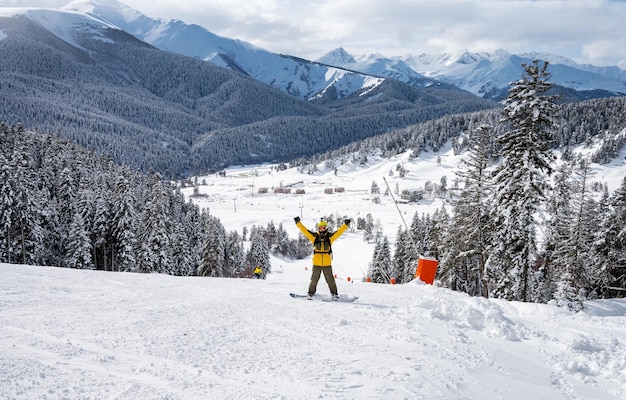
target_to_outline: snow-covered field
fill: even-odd
[[[626,299],[589,303],[587,311],[576,314],[554,307],[475,298],[417,282],[404,285],[382,285],[338,279],[340,292],[361,296],[355,303],[320,302],[289,298],[289,291],[303,291],[308,281],[307,262],[274,261],[274,272],[266,280],[220,279],[133,274],[0,264],[0,399],[301,399],[324,398],[351,399],[604,399],[626,399]],[[322,279],[319,292],[327,293]]]
[[[295,261],[272,258],[272,272],[266,280],[220,279],[75,270],[49,267],[0,264],[0,399],[301,399],[324,398],[349,399],[570,399],[626,399],[626,300],[588,302],[584,312],[574,313],[551,306],[475,298],[416,281],[403,285],[382,285],[363,282],[374,246],[364,242],[360,233],[351,229],[333,245],[334,266],[340,293],[360,296],[353,304],[290,299],[288,292],[305,292],[310,276],[309,259]],[[374,163],[368,168],[341,167],[336,174],[300,175],[291,170],[278,173],[265,166],[227,169],[225,177],[209,176],[199,191],[207,196],[193,199],[219,217],[227,230],[240,230],[245,226],[283,223],[290,236],[298,234],[292,217],[301,215],[305,225],[312,227],[321,215],[336,214],[357,218],[371,213],[392,242],[402,221],[392,201],[383,195],[380,204],[374,204],[369,193],[373,179],[385,192],[384,176],[394,190],[423,186],[425,179],[436,183],[445,174],[450,187],[457,158],[442,152],[440,165],[434,154],[408,166],[410,178],[402,180],[388,173],[406,158]],[[429,199],[418,204],[401,204],[400,209],[408,224],[415,212],[432,212],[442,202]],[[306,195],[274,194],[272,187],[300,182],[292,188],[305,188]],[[608,183],[614,191],[623,177],[615,169],[598,170],[597,181],[613,174],[618,178]],[[324,188],[345,187],[345,193],[324,194]],[[322,278],[317,291],[329,293]],[[258,195],[259,187],[270,187],[269,194]]]

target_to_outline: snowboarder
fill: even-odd
[[[260,279],[262,274],[262,270],[261,266],[257,266],[254,271],[254,276],[255,274],[256,279]]]
[[[297,226],[304,235],[308,239],[313,243],[314,249],[312,261],[313,267],[310,284],[308,290],[308,298],[310,299],[314,296],[321,273],[323,272],[326,281],[330,290],[333,300],[338,300],[338,292],[332,269],[332,251],[331,244],[349,227],[350,219],[345,219],[343,225],[335,232],[331,232],[327,231],[327,222],[322,220],[317,224],[318,232],[310,231],[304,226],[299,217],[295,217],[294,220]]]

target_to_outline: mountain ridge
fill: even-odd
[[[77,0],[62,8],[83,12],[94,17],[112,21],[121,29],[160,49],[208,61],[217,65],[242,72],[256,79],[302,99],[309,99],[321,96],[331,87],[342,88],[333,92],[340,98],[348,96],[362,89],[368,78],[357,72],[344,70],[340,68],[313,64],[306,60],[291,58],[286,58],[243,41],[221,37],[198,25],[185,23],[179,20],[167,20],[149,18],[116,0]]]
[[[550,61],[555,85],[562,87],[571,101],[626,94],[626,72],[617,67],[599,67],[587,64],[578,64],[571,59],[550,53],[531,52],[520,54],[511,54],[502,49],[491,52],[469,52],[394,56],[386,57],[377,53],[353,56],[340,47],[314,61],[270,52],[244,41],[222,37],[201,26],[177,20],[168,20],[148,17],[117,0],[73,0],[60,9],[67,11],[81,12],[126,31],[139,39],[160,49],[198,58],[243,73],[301,99],[314,99],[332,92],[338,99],[349,96],[363,89],[368,76],[382,78],[393,78],[414,86],[426,86],[444,82],[481,97],[501,101],[506,95],[509,82],[519,78],[520,65],[538,57]]]
[[[372,73],[378,69],[381,64],[388,64],[388,71],[393,71],[401,76],[400,80],[409,81],[411,72],[426,78],[448,83],[481,97],[502,100],[506,95],[509,83],[520,78],[519,70],[522,63],[531,64],[533,59],[541,59],[551,62],[552,82],[561,87],[583,93],[594,91],[604,91],[603,97],[626,94],[626,72],[616,67],[597,67],[590,65],[580,65],[567,58],[547,53],[537,53],[511,54],[502,49],[492,52],[484,52],[474,53],[466,51],[458,54],[427,54],[399,56],[387,58],[379,55],[353,56],[341,48],[333,50],[321,57],[326,63],[356,70],[365,73]],[[394,61],[412,71],[407,73],[393,64]]]
[[[459,54],[413,55],[385,57],[377,53],[353,56],[340,47],[315,60],[305,60],[295,57],[290,60],[302,60],[295,63],[282,64],[280,56],[243,41],[221,37],[200,26],[176,20],[151,19],[129,8],[117,0],[76,0],[64,8],[81,10],[94,16],[111,18],[120,28],[161,49],[203,59],[225,67],[244,72],[252,77],[298,97],[311,99],[330,89],[333,85],[354,88],[335,92],[340,96],[347,96],[361,89],[358,85],[359,79],[351,74],[362,74],[396,79],[415,86],[425,86],[435,84],[439,81],[448,83],[481,97],[499,100],[505,97],[509,82],[518,79],[521,62],[530,63],[535,55],[551,61],[555,67],[555,84],[581,92],[580,99],[598,96],[626,95],[626,72],[616,67],[599,67],[577,64],[571,59],[548,53],[531,53],[515,55],[501,49],[491,53],[485,52],[474,53],[466,51]],[[314,61],[340,70],[319,70],[319,66]],[[329,56],[336,51],[342,55]],[[93,4],[107,4],[98,8]],[[445,60],[441,64],[435,60]],[[343,79],[349,82],[342,85]],[[329,75],[332,79],[323,79]],[[492,65],[484,65],[486,61]],[[464,65],[464,70],[458,67]]]

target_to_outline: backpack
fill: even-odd
[[[333,233],[327,232],[324,233],[323,236],[318,233],[320,232],[311,232],[315,235],[314,246],[314,253],[322,252],[325,253],[328,249],[327,253],[332,255],[332,251],[330,239]]]

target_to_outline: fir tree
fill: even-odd
[[[71,224],[70,223],[65,264],[67,267],[81,269],[93,269],[92,252],[92,244],[87,231],[85,228],[85,220],[82,212],[76,211],[75,217]]]
[[[139,235],[139,255],[138,260],[139,266],[139,270],[143,272],[164,272],[171,266],[171,244],[170,240],[171,224],[169,217],[169,194],[166,190],[165,186],[159,174],[153,176],[149,193],[146,203],[141,216]]]
[[[437,209],[433,215],[431,221],[429,233],[430,243],[430,249],[424,254],[438,259],[439,259],[441,250],[445,248],[445,238],[447,235],[447,231],[450,224],[450,217],[444,204],[441,208]]]
[[[14,168],[11,160],[4,151],[1,151],[0,154],[0,249],[0,261],[9,263],[18,262],[15,258],[15,248],[17,244],[17,230],[15,224],[15,195],[13,185]],[[2,150],[4,149],[5,143],[2,143]]]
[[[419,257],[415,250],[408,233],[406,230],[399,227],[397,233],[396,238],[395,249],[393,259],[393,263],[395,270],[395,274],[398,279],[398,283],[406,283],[414,279],[416,270],[417,261]]]
[[[583,302],[587,297],[591,289],[592,281],[590,263],[596,223],[596,205],[591,192],[591,178],[593,174],[587,161],[583,159],[579,162],[575,172],[575,179],[561,191],[562,195],[559,198],[562,204],[557,211],[552,224],[559,233],[558,240],[555,241],[551,262],[556,275],[556,292],[554,297],[558,304],[572,309],[579,310],[583,308]],[[569,186],[572,190],[568,196],[565,192]]]
[[[197,274],[201,276],[220,277],[226,277],[227,273],[225,264],[226,238],[225,230],[218,217],[207,216],[205,237],[203,245],[201,270]]]
[[[132,271],[136,269],[136,258],[135,254],[136,242],[135,230],[136,220],[135,201],[134,192],[130,190],[128,179],[121,175],[116,179],[114,201],[112,207],[112,222],[113,228],[112,237],[115,257],[113,263],[113,270],[124,271]]]
[[[485,267],[490,241],[489,233],[492,228],[489,218],[489,202],[490,186],[489,175],[487,171],[489,164],[491,143],[493,127],[488,125],[481,125],[475,130],[470,138],[469,152],[457,174],[464,183],[464,187],[457,198],[452,200],[453,208],[453,217],[446,236],[445,252],[440,268],[440,273],[445,284],[453,290],[462,291],[474,296],[480,296],[489,297],[485,272]]]
[[[112,238],[112,229],[113,231],[111,212],[111,205],[108,198],[110,190],[103,181],[102,174],[98,180],[100,181],[95,194],[93,225],[92,231],[94,236],[93,240],[96,266],[96,269],[112,270],[113,247]]]
[[[365,242],[369,243],[374,240],[375,236],[374,229],[374,221],[372,216],[369,212],[364,220],[363,227],[363,237]]]
[[[601,220],[598,235],[595,244],[596,252],[599,258],[598,272],[596,279],[601,295],[608,298],[619,297],[626,297],[626,176],[622,182],[621,186],[608,199],[608,206]]]
[[[369,274],[373,283],[390,283],[390,278],[395,278],[389,243],[387,237],[384,236],[376,242]]]
[[[552,142],[552,133],[556,126],[555,119],[556,107],[554,103],[555,97],[543,94],[553,86],[547,80],[550,75],[547,71],[548,62],[544,62],[542,67],[536,59],[532,65],[523,64],[525,72],[523,79],[513,83],[503,110],[503,122],[510,124],[511,128],[498,136],[497,141],[501,146],[502,163],[494,172],[493,178],[495,211],[494,216],[496,245],[490,261],[490,276],[493,281],[493,296],[513,300],[532,301],[531,277],[538,255],[537,228],[540,224],[538,216],[543,207],[549,187],[546,176],[552,173],[550,146]]]
[[[271,250],[272,254],[281,256],[285,256],[289,255],[290,250],[291,246],[288,234],[284,228],[281,222],[275,232],[275,236]]]
[[[246,268],[251,270],[259,266],[262,268],[264,274],[271,273],[271,267],[268,244],[261,235],[257,233],[253,234],[251,233],[251,243],[250,248],[246,254]]]
[[[12,250],[15,255],[15,261],[25,264],[38,264],[42,263],[44,234],[42,227],[43,215],[41,214],[43,208],[41,194],[37,186],[37,179],[34,173],[32,156],[26,144],[17,145],[10,161],[13,165],[13,175],[10,180],[12,184],[12,204],[10,227],[9,233],[12,238]]]
[[[243,273],[245,257],[245,254],[242,241],[239,235],[236,231],[229,232],[226,237],[225,258],[225,266],[229,277],[240,277]]]
[[[376,181],[373,181],[371,185],[371,189],[370,190],[371,194],[375,195],[380,194],[380,189]]]
[[[413,243],[415,243],[418,256],[431,256],[436,247],[433,242],[431,236],[432,222],[430,214],[423,214],[420,218],[419,213],[416,212],[413,217],[410,228],[410,233]]]
[[[554,177],[554,181],[552,194],[546,206],[546,213],[550,219],[544,228],[545,233],[544,250],[538,262],[539,272],[542,276],[541,283],[537,288],[538,294],[538,301],[542,302],[546,302],[554,298],[558,276],[564,272],[558,268],[563,265],[563,260],[554,262],[558,255],[560,243],[566,240],[569,236],[571,222],[573,219],[573,209],[571,206],[573,195],[573,183],[570,178],[572,174],[572,169],[570,165],[566,163],[559,166]]]

